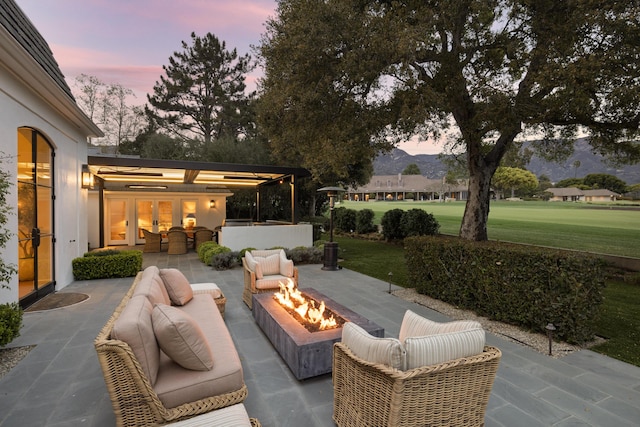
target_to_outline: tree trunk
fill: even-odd
[[[459,235],[462,239],[477,241],[484,241],[488,239],[487,230],[487,222],[489,213],[490,197],[490,186],[492,175],[492,171],[487,168],[475,168],[470,176],[469,187],[468,191],[469,197],[467,201]]]

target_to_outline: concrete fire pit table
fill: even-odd
[[[284,308],[275,300],[272,293],[253,294],[253,315],[256,322],[289,367],[294,376],[299,380],[330,373],[332,369],[332,359],[333,343],[340,341],[342,334],[342,327],[316,332],[310,332]],[[311,288],[299,290],[307,296],[314,299],[318,302],[324,301],[326,306],[336,315],[341,317],[346,321],[354,322],[375,337],[384,337],[384,329],[373,322],[361,316]]]

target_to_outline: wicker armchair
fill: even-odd
[[[403,371],[384,365],[370,363],[356,357],[344,343],[335,343],[333,355],[334,411],[333,418],[338,426],[378,427],[387,426],[483,426],[486,408],[501,356],[500,350],[486,345],[482,354],[449,361],[444,363]]]
[[[173,230],[168,232],[168,254],[183,254],[187,253],[187,240],[188,242],[187,234],[183,231],[177,230]]]
[[[292,261],[287,259],[284,250],[280,249],[274,250],[252,250],[249,254],[256,257],[267,257],[271,255],[278,254],[281,260],[280,263],[281,273],[274,275],[266,275],[260,278],[256,273],[255,268],[250,265],[251,261],[247,261],[246,253],[242,259],[244,274],[244,283],[243,300],[248,307],[252,310],[252,298],[253,294],[268,292],[276,292],[279,288],[279,282],[289,279],[293,280],[296,286],[298,285],[298,268],[294,266]],[[282,270],[290,268],[290,275]]]
[[[145,241],[145,244],[142,252],[153,253],[161,252],[162,235],[159,233],[154,233],[149,231],[145,229],[142,229]]]
[[[213,239],[213,231],[205,228],[201,229],[199,229],[194,232],[194,240],[195,244],[194,246],[197,252],[199,245],[205,242],[210,241]]]

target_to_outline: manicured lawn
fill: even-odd
[[[604,292],[604,300],[601,317],[596,328],[596,333],[600,336],[606,337],[609,341],[591,349],[606,355],[635,365],[640,367],[640,286],[617,281],[609,281]],[[377,278],[383,281],[390,281],[389,272],[393,273],[391,280],[393,284],[405,287],[411,287],[407,280],[407,273],[403,248],[399,245],[338,236],[334,238],[339,244],[340,266]]]
[[[556,202],[518,202],[494,201],[490,206],[488,233],[490,239],[547,246],[640,258],[640,210],[613,209],[609,206]],[[435,202],[343,202],[339,205],[355,210],[367,208],[375,212],[375,222],[379,224],[384,212],[390,209],[398,208],[406,210],[416,208],[422,209],[434,215],[441,227],[440,233],[458,235],[465,206],[464,202],[439,203]]]
[[[597,334],[608,339],[607,342],[592,348],[592,350],[635,365],[640,367],[640,286],[618,281],[609,281],[604,292],[605,299],[602,308],[601,318],[598,323]]]

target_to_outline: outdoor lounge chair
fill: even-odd
[[[194,246],[196,250],[197,250],[200,245],[201,244],[205,242],[213,240],[213,231],[205,228],[201,229],[199,229],[194,232],[194,240],[195,244]]]
[[[187,235],[184,231],[176,230],[172,230],[168,232],[168,254],[183,254],[187,253],[187,242],[188,240]]]
[[[154,253],[161,252],[162,235],[159,233],[154,233],[149,231],[145,229],[142,229],[145,241],[145,246],[144,244],[143,252],[150,253]]]
[[[450,331],[460,325],[464,326],[464,322],[450,322],[446,324],[431,323],[442,326],[447,332],[417,337],[403,338],[403,330],[407,315],[405,315],[399,341],[392,338],[369,338],[364,330],[357,332],[355,340],[346,337],[347,329],[357,331],[350,322],[344,326],[342,341],[334,344],[333,360],[334,410],[333,418],[338,426],[378,427],[385,426],[483,426],[486,409],[501,356],[500,349],[484,345],[483,332],[479,334],[477,329],[462,331]],[[411,367],[417,360],[436,360],[440,358],[446,361]],[[467,354],[471,351],[476,354],[448,359],[451,355]],[[429,353],[426,357],[410,353]],[[459,347],[466,348],[467,352],[459,353]],[[393,367],[394,361],[403,367]],[[420,316],[411,313],[415,319]],[[386,356],[388,363],[383,360]]]
[[[244,281],[245,285],[243,295],[243,300],[251,310],[252,308],[252,298],[253,294],[267,292],[274,292],[280,289],[280,282],[286,285],[288,279],[292,279],[297,287],[298,281],[298,269],[294,266],[293,261],[287,259],[284,249],[276,249],[274,250],[254,250],[246,253],[242,259],[244,271]]]

